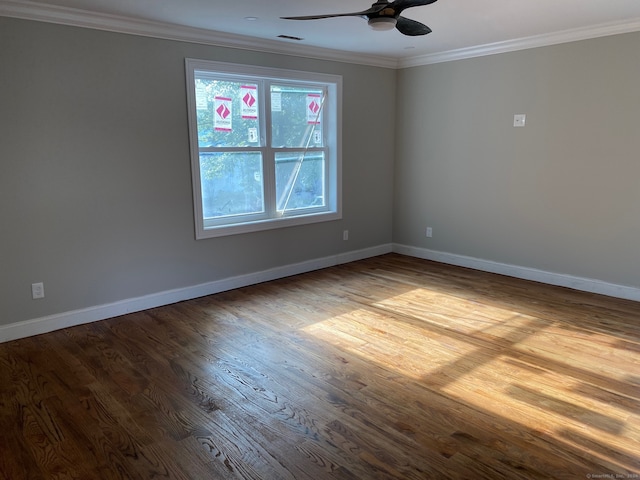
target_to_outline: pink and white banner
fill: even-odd
[[[232,132],[232,99],[230,98],[220,96],[216,96],[214,106],[214,127],[216,131]]]
[[[258,119],[258,101],[257,86],[253,85],[245,85],[240,88],[241,102],[241,117],[244,119]]]
[[[307,94],[307,124],[320,124],[320,112],[322,104],[322,98],[321,94]]]

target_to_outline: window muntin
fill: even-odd
[[[341,215],[340,186],[340,109],[341,77],[217,63],[187,59],[187,78],[196,233],[197,239],[299,224],[338,219]]]

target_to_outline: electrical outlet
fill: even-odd
[[[426,237],[431,238],[433,236],[433,232],[432,227],[427,227],[426,230]]]
[[[32,298],[35,299],[40,299],[45,297],[44,290],[44,286],[42,282],[38,282],[40,283],[34,283],[31,285],[32,291]]]
[[[343,233],[343,240],[346,241],[349,239],[349,232],[348,230],[344,230]]]

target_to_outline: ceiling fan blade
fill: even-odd
[[[374,14],[378,12],[385,7],[383,6],[376,7],[372,6],[372,7],[366,10],[359,12],[346,13],[330,14],[320,15],[300,16],[284,17],[280,17],[281,19],[296,20],[311,20],[328,18],[339,17],[356,16],[365,17],[369,15]]]
[[[419,6],[428,5],[434,3],[438,0],[395,0],[388,6],[395,10],[399,15],[404,9]]]
[[[412,36],[416,36],[425,35],[431,33],[432,31],[429,27],[417,21],[413,20],[400,16],[397,19],[396,27],[398,31],[405,35]]]

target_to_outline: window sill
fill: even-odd
[[[196,240],[228,236],[289,227],[324,222],[339,220],[343,217],[339,211],[331,211],[329,212],[315,213],[307,215],[301,215],[293,217],[284,217],[268,219],[263,220],[232,225],[225,225],[209,227],[202,227],[198,225],[196,231]]]

